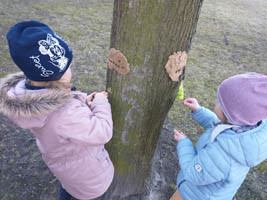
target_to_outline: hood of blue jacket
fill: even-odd
[[[216,139],[221,145],[222,148],[231,155],[233,159],[234,159],[241,164],[249,167],[253,167],[257,165],[266,159],[267,159],[267,119],[264,119],[259,126],[249,131],[248,131],[241,133],[235,133],[235,132],[231,130],[227,130],[218,135]]]

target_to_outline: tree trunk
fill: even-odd
[[[130,65],[130,72],[126,75],[122,75],[115,71],[108,69],[107,76],[107,89],[112,107],[114,126],[114,134],[113,138],[107,147],[115,167],[115,178],[104,199],[126,199],[130,197],[141,197],[146,195],[149,189],[147,180],[151,167],[151,162],[157,143],[161,128],[165,118],[175,99],[180,82],[184,74],[184,71],[178,82],[171,81],[165,69],[168,58],[173,52],[182,51],[188,52],[195,32],[199,14],[203,0],[115,0],[114,5],[113,20],[110,47],[121,51],[126,57]]]

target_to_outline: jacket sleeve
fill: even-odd
[[[87,143],[91,145],[101,145],[107,143],[112,138],[113,126],[112,118],[111,107],[107,99],[103,98],[98,98],[100,99],[95,99],[91,105],[91,109],[87,106],[81,106],[79,104],[68,109],[61,115],[62,121],[61,119],[58,125],[60,130],[58,131],[61,136],[65,138],[68,138],[75,141]]]
[[[187,138],[180,141],[177,145],[177,151],[179,159],[179,163],[185,180],[195,185],[205,185],[221,181],[225,179],[230,171],[230,158],[227,153],[222,150],[217,142],[211,143],[202,149],[197,153],[194,148],[192,142]]]
[[[215,121],[218,122],[219,120],[219,118],[211,111],[210,110],[203,107],[201,107],[195,112],[191,112],[192,118],[200,125],[204,128],[207,129],[207,128],[211,128],[213,126],[213,122]]]

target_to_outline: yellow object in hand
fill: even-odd
[[[177,98],[181,100],[185,99],[184,98],[184,94],[183,81],[181,81],[178,91]]]

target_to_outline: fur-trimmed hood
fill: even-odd
[[[37,90],[30,91],[25,89],[25,78],[24,74],[20,72],[21,73],[17,73],[11,74],[0,80],[0,112],[4,114],[5,116],[15,118],[21,118],[34,117],[47,114],[53,111],[67,103],[72,99],[71,91],[55,89],[43,89],[36,91]]]

